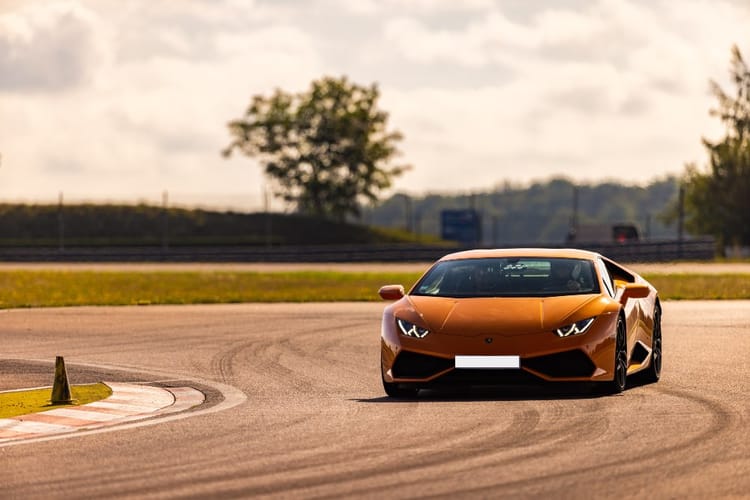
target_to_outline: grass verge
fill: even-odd
[[[380,301],[376,291],[384,284],[401,283],[408,289],[419,277],[420,273],[364,273],[321,271],[280,272],[160,272],[42,271],[0,271],[0,309],[31,307],[47,307],[93,305],[203,304],[218,303],[273,302]],[[654,274],[645,276],[659,291],[663,300],[734,299],[750,299],[750,274]]]
[[[750,299],[750,274],[647,274],[643,276],[656,288],[663,299],[674,300],[709,300],[738,299]]]
[[[25,414],[42,412],[70,405],[50,405],[51,388],[39,389],[0,393],[0,418],[8,418]],[[79,405],[93,402],[107,398],[112,394],[112,390],[104,383],[77,385],[71,386],[72,395]]]
[[[384,284],[401,283],[408,286],[418,278],[419,274],[401,273],[297,272],[282,273],[240,272],[106,272],[84,271],[0,271],[0,308],[95,305],[199,304],[206,303],[342,301],[357,301],[378,300],[377,289]]]

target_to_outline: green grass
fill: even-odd
[[[384,284],[399,283],[409,286],[419,277],[419,273],[285,272],[281,273],[237,272],[114,272],[74,271],[0,271],[0,308],[94,305],[125,305],[267,302],[354,301],[379,300],[377,289]]]
[[[124,305],[270,302],[378,301],[377,289],[384,284],[401,283],[408,289],[419,277],[420,273],[284,272],[146,272],[54,271],[18,271],[0,271],[0,309],[31,307],[73,306],[86,305]],[[750,299],[750,274],[654,274],[645,276],[658,288],[662,300],[706,299]]]
[[[51,388],[39,389],[0,393],[0,418],[8,418],[25,414],[42,412],[70,405],[50,405]],[[71,386],[71,392],[78,405],[94,402],[108,397],[112,394],[112,390],[102,382],[97,384],[77,385]]]
[[[648,274],[643,277],[655,286],[662,298],[672,300],[704,300],[727,299],[750,299],[750,274]]]

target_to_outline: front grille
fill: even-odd
[[[542,356],[524,359],[522,361],[522,366],[552,378],[590,377],[593,373],[595,369],[595,365],[591,360],[583,351],[577,349],[569,351]]]
[[[448,359],[416,353],[408,351],[402,351],[397,356],[394,364],[392,368],[392,373],[395,378],[427,378],[438,373],[454,366],[454,359]]]
[[[472,385],[479,386],[524,385],[542,382],[542,379],[530,373],[523,370],[511,369],[455,369],[441,376],[432,383],[435,385]]]

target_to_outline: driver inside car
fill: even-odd
[[[551,268],[550,272],[549,283],[546,289],[551,290],[561,290],[575,291],[581,289],[581,284],[577,279],[580,274],[580,264],[575,262],[569,261],[565,259],[557,259],[550,262]]]

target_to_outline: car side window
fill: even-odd
[[[615,295],[613,283],[606,266],[604,262],[600,258],[597,261],[597,266],[599,270],[602,280],[607,291],[611,297],[615,297]]]

